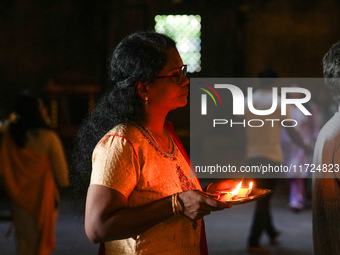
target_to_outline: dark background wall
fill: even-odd
[[[255,1],[259,4],[252,4],[246,13],[244,49],[245,53],[245,71],[246,75],[254,76],[262,66],[270,65],[275,67],[283,77],[322,77],[321,61],[324,54],[329,49],[331,45],[340,39],[340,8],[339,1],[325,0],[321,1],[317,0],[308,1],[298,0],[274,0],[272,1]]]
[[[11,109],[14,96],[20,88],[26,87],[38,92],[43,90],[50,79],[70,82],[87,83],[97,83],[105,90],[106,61],[115,46],[124,36],[139,30],[153,29],[155,14],[199,14],[202,18],[202,71],[191,75],[191,77],[253,77],[263,68],[269,65],[277,69],[282,77],[321,77],[321,60],[323,55],[332,44],[340,39],[340,2],[336,0],[230,0],[226,1],[216,0],[127,0],[123,1],[113,0],[109,1],[81,0],[1,0],[0,8],[0,118],[4,118]]]

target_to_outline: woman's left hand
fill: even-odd
[[[206,191],[213,191],[226,190],[230,190],[235,188],[237,184],[238,183],[233,180],[224,180],[216,183],[209,184]]]

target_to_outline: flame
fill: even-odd
[[[250,182],[249,187],[249,189],[252,189],[253,187],[253,182]]]
[[[242,182],[242,180],[232,192],[231,191],[232,196],[233,196],[237,195],[240,189],[241,189]]]

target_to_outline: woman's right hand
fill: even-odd
[[[226,208],[230,208],[232,206],[225,203],[214,199],[208,196],[202,192],[197,190],[189,190],[178,194],[178,205],[180,214],[190,219],[195,220],[200,219],[209,214],[213,211],[222,210]]]

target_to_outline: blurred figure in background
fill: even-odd
[[[296,120],[298,124],[295,128],[301,137],[304,143],[311,147],[313,146],[319,131],[319,125],[317,119],[317,112],[316,105],[310,101],[304,104],[308,111],[312,113],[311,117],[306,115],[293,104],[290,107],[290,114],[292,119]],[[306,164],[311,164],[311,153],[307,153],[304,149],[296,144],[289,135],[287,129],[282,129],[281,136],[281,144],[283,155],[283,163],[288,166],[292,165],[294,166],[298,166]],[[307,169],[303,167],[303,171],[292,172],[288,172],[290,193],[289,198],[289,206],[293,211],[298,212],[304,209],[305,205],[306,195],[305,178],[309,175],[309,171],[304,171]],[[302,94],[298,93],[290,93],[290,98],[294,99],[296,98],[300,98]],[[298,84],[292,84],[291,87],[298,87]]]
[[[317,255],[323,254],[332,255],[340,254],[340,175],[339,171],[340,159],[340,113],[336,112],[332,118],[324,125],[319,134],[315,146],[313,158],[313,162],[315,166],[321,168],[323,171],[316,171],[313,175],[313,231],[314,253]],[[340,106],[340,41],[332,46],[323,59],[323,72],[325,79],[325,86],[332,95],[335,103]]]
[[[278,137],[281,127],[277,125],[273,127],[267,125],[260,128],[247,127],[246,132],[247,142],[246,153],[247,165],[251,166],[265,164],[278,165],[281,161],[281,151],[279,147]],[[248,253],[254,253],[265,254],[270,253],[270,250],[265,247],[260,245],[260,239],[263,231],[267,233],[272,243],[275,243],[280,233],[273,224],[270,206],[270,202],[272,195],[272,193],[264,198],[257,201],[254,213],[253,220],[248,240]],[[259,73],[259,78],[272,78],[270,79],[261,79],[260,86],[253,94],[253,104],[255,109],[269,109],[272,103],[272,95],[273,79],[278,77],[276,71],[268,67]],[[258,179],[256,182],[258,188],[265,188],[274,190],[277,184],[278,179],[266,179]],[[279,107],[271,116],[272,119],[281,119]],[[254,117],[247,107],[245,114],[246,119],[253,119]],[[268,116],[256,116],[256,118],[266,117]]]
[[[12,120],[3,138],[0,149],[0,178],[12,202],[12,212],[13,220],[16,230],[17,255],[46,255],[52,253],[55,247],[54,227],[55,225],[59,200],[59,194],[58,187],[65,187],[69,186],[68,168],[62,145],[58,136],[48,125],[48,116],[47,109],[41,99],[33,95],[27,91],[22,91],[19,95],[15,107],[15,119]]]
[[[282,164],[282,152],[280,144],[280,135],[282,127],[277,125],[264,125],[260,127],[246,127],[246,134],[247,141],[246,146],[246,155],[247,165],[252,166],[270,165],[274,167]],[[270,201],[272,197],[273,193],[257,201],[254,213],[253,220],[248,240],[248,253],[259,254],[266,254],[271,253],[269,249],[260,245],[260,239],[263,232],[267,234],[270,240],[271,245],[277,244],[280,233],[275,227],[272,220]],[[275,70],[271,68],[267,68],[259,73],[260,83],[260,87],[253,93],[252,98],[254,108],[258,110],[265,110],[270,109],[273,103],[273,88],[279,76]],[[275,119],[280,120],[287,119],[291,119],[289,106],[287,109],[287,114],[284,116],[281,115],[281,99],[278,95],[278,101],[276,110],[272,113],[268,115],[254,115],[247,107],[245,113],[245,117],[247,121],[251,119]],[[256,187],[266,189],[274,190],[278,182],[278,178],[272,178],[265,176],[256,180]],[[303,142],[301,138],[294,128],[287,127],[287,132],[297,144],[305,150],[310,149]],[[293,124],[287,124],[289,127]]]

